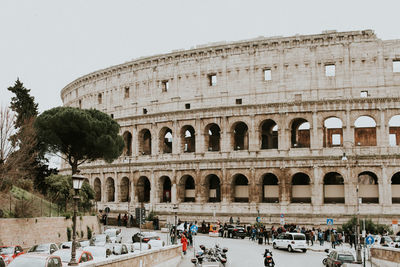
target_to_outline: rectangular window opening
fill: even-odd
[[[124,98],[129,98],[130,92],[130,88],[129,87],[125,87],[124,91],[125,89],[124,94]]]
[[[217,78],[216,74],[209,74],[208,77],[209,81],[209,85],[212,86],[216,86],[217,82]]]
[[[242,99],[236,99],[236,103],[237,105],[241,105],[242,103]]]
[[[390,134],[389,137],[389,142],[390,146],[397,146],[396,134]]]
[[[147,114],[148,112],[146,108],[143,108],[143,114]]]
[[[163,82],[162,80],[162,92],[167,92],[169,89],[169,81],[168,80],[164,80]]]
[[[398,73],[400,73],[400,60],[393,60],[393,72]]]
[[[361,91],[360,96],[361,98],[365,98],[368,97],[368,91]]]
[[[333,64],[329,64],[325,65],[325,73],[326,77],[334,77],[335,75],[335,65]]]
[[[82,100],[79,100],[79,107],[81,110],[82,106]]]
[[[102,93],[98,94],[98,104],[102,104],[102,94],[100,94]]]
[[[186,103],[185,105],[185,109],[190,109],[190,103]]]
[[[341,135],[339,134],[332,134],[332,145],[337,146],[337,145],[341,145]]]
[[[110,118],[114,118],[114,114],[109,115],[112,117]]]
[[[265,69],[264,72],[264,81],[268,81],[272,80],[271,73],[271,69]]]

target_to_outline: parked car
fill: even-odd
[[[32,246],[28,251],[28,253],[36,252],[41,253],[53,254],[53,253],[59,249],[57,245],[54,243],[47,243],[43,244],[40,244]]]
[[[111,243],[111,240],[109,236],[105,234],[98,234],[100,235],[95,235],[91,240],[91,244],[89,245],[100,246],[104,246],[108,243]]]
[[[17,257],[23,254],[24,254],[22,247],[18,245],[14,245],[16,246],[0,246],[0,255],[3,260],[4,260],[5,264],[9,264],[11,262]]]
[[[94,260],[93,259],[93,257],[91,253],[82,249],[77,249],[75,258],[78,263],[81,263]],[[71,249],[61,249],[57,251],[52,255],[58,256],[60,257],[63,264],[63,266],[67,266],[68,264],[71,260]]]
[[[87,251],[91,253],[95,261],[102,260],[103,260],[109,257],[112,253],[112,252],[109,248],[96,246],[89,246],[81,248],[85,251]]]
[[[323,264],[328,267],[337,267],[341,266],[345,263],[355,263],[355,259],[353,254],[351,252],[347,251],[342,251],[332,250],[329,254],[325,260],[324,258]]]
[[[240,238],[244,239],[245,238],[247,234],[245,228],[243,226],[237,225],[228,225],[228,237],[233,238]]]
[[[41,253],[27,253],[25,254],[20,256],[14,259],[8,266],[9,267],[58,267],[62,267],[62,262],[60,257],[58,256]]]
[[[298,249],[303,251],[304,252],[308,251],[307,250],[306,245],[306,238],[304,234],[300,233],[281,233],[273,242],[273,247],[274,249],[281,248],[286,249],[290,252],[291,252]]]
[[[0,258],[0,267],[5,267],[6,266],[5,262],[1,256]]]
[[[394,242],[394,246],[395,248],[399,248],[400,246],[400,236],[395,236],[393,242]]]
[[[81,245],[79,246],[82,247],[90,246],[90,240],[84,240],[77,242]]]
[[[156,234],[158,233],[152,232],[138,232],[132,236],[132,239],[133,243],[138,242],[140,242],[140,238],[141,239],[143,240],[141,241],[146,243],[150,240],[160,240],[160,237]]]
[[[118,244],[113,244],[112,247],[112,253],[115,255],[121,255],[128,254],[129,252],[128,247],[124,244],[120,244],[116,243]]]
[[[157,240],[151,239],[153,240],[149,240],[148,243],[149,244],[151,245],[151,248],[160,248],[164,246],[165,246],[165,242],[161,240]]]
[[[378,245],[386,247],[395,247],[395,243],[390,236],[384,236],[376,235],[375,238],[375,245]]]
[[[109,236],[112,243],[121,243],[122,241],[122,236],[121,229],[118,229],[112,228],[104,231],[104,235],[105,234]]]
[[[59,245],[59,249],[71,249],[72,247],[72,241],[67,241],[69,242],[64,242]],[[76,248],[82,247],[81,246],[80,242],[76,242]]]

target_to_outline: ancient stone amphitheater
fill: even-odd
[[[95,108],[107,113],[119,123],[126,145],[123,155],[110,165],[100,161],[85,164],[81,169],[95,189],[98,210],[108,206],[114,212],[133,212],[135,207],[144,206],[147,211],[153,210],[164,220],[170,220],[176,211],[179,218],[201,221],[227,221],[231,216],[243,222],[255,222],[255,217],[260,216],[267,225],[284,222],[312,225],[326,225],[326,218],[333,218],[336,226],[357,213],[383,223],[390,223],[400,215],[400,40],[380,40],[372,30],[345,32],[327,31],[322,34],[264,38],[225,43],[215,43],[155,56],[145,57],[91,73],[75,80],[62,89],[61,94],[64,105],[85,108]]]

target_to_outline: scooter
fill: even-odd
[[[265,249],[265,253],[263,255],[265,259],[264,260],[264,266],[270,267],[274,267],[275,265],[272,255],[272,252],[267,249]]]
[[[328,254],[326,258],[323,259],[322,263],[325,267],[326,266],[329,255],[329,249],[325,249],[325,252]]]

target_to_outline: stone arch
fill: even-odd
[[[297,118],[291,121],[291,147],[294,148],[301,148],[310,147],[310,124],[306,119],[302,118]]]
[[[160,148],[160,152],[164,154],[172,153],[172,149],[173,139],[172,131],[171,129],[167,127],[163,127],[160,132],[159,140],[160,140],[159,146]]]
[[[142,155],[151,155],[152,151],[151,137],[151,133],[149,129],[142,129],[139,133],[139,153]]]
[[[232,179],[232,184],[231,191],[233,195],[233,201],[236,202],[249,202],[249,182],[248,178],[244,175],[239,173],[240,174],[235,174]]]
[[[178,185],[178,197],[180,201],[185,202],[195,202],[195,179],[190,175],[185,175],[181,177],[181,178]]]
[[[311,193],[310,178],[307,174],[300,172],[299,172],[292,176],[292,191],[291,202],[294,203],[311,203]]]
[[[329,147],[342,146],[343,142],[343,125],[342,120],[336,117],[330,117],[324,120],[323,131],[323,146],[325,147]]]
[[[379,203],[379,193],[378,182],[378,178],[375,173],[368,171],[363,171],[365,172],[361,172],[358,176],[358,187],[359,185],[358,193],[358,197],[362,199],[362,203]]]
[[[234,123],[232,127],[232,137],[233,149],[236,150],[248,150],[249,141],[249,137],[248,128],[247,124],[241,121]]]
[[[136,194],[138,197],[138,202],[141,203],[146,203],[150,202],[150,198],[151,184],[149,179],[145,176],[140,176],[137,182],[136,189]]]
[[[171,184],[172,186],[171,179],[167,176],[161,176],[159,180],[159,192],[161,193],[160,196],[160,202],[171,202]]]
[[[196,151],[195,142],[195,132],[194,128],[190,125],[186,125],[182,127],[181,132],[181,139],[182,149],[184,153],[191,153]]]
[[[278,147],[278,126],[274,120],[268,119],[261,122],[260,127],[260,129],[261,149],[277,149]]]
[[[323,181],[324,185],[324,203],[345,203],[344,184],[344,179],[342,175],[336,172],[330,172],[325,174]]]
[[[389,121],[389,145],[392,146],[399,146],[400,144],[400,115],[393,115]]]
[[[119,192],[119,196],[120,202],[128,202],[129,200],[130,187],[130,183],[129,178],[125,176],[125,177],[122,178],[120,182]]]
[[[101,185],[101,181],[97,176],[94,181],[94,187],[95,197],[95,201],[100,202],[101,200],[101,192],[102,194]]]
[[[124,147],[123,154],[126,156],[131,156],[132,154],[132,135],[129,131],[125,131],[123,135],[124,143]]]
[[[279,201],[279,181],[276,175],[272,173],[267,173],[262,176],[262,188],[261,193],[262,191],[262,202],[267,203],[278,203]]]
[[[209,151],[220,151],[221,130],[217,124],[213,123],[210,123],[212,124],[208,124],[205,128],[206,144],[206,149]]]
[[[392,203],[397,204],[399,204],[400,202],[400,172],[398,172],[394,174],[391,179],[391,185],[392,199]]]
[[[368,116],[361,116],[356,119],[356,120],[354,124],[354,136],[355,144],[359,146],[376,146],[377,144],[376,131],[376,123],[374,119],[372,117]]]
[[[115,200],[115,186],[114,179],[110,177],[108,177],[106,181],[106,191],[107,201],[105,202],[114,202]]]
[[[205,177],[205,185],[207,189],[208,194],[207,196],[208,202],[221,202],[221,181],[219,177],[217,175],[213,174],[210,174]]]

